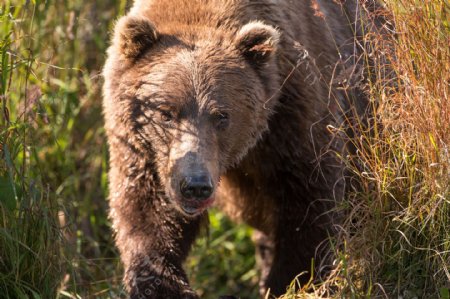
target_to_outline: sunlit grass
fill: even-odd
[[[356,147],[356,152],[342,158],[354,179],[350,180],[352,189],[343,204],[348,216],[342,228],[339,246],[335,247],[337,268],[323,284],[303,287],[309,294],[302,291],[284,298],[419,298],[449,298],[450,280],[450,107],[449,99],[450,65],[449,3],[441,1],[426,1],[386,0],[384,14],[390,28],[383,30],[384,36],[368,34],[363,41],[367,46],[364,59],[371,62],[366,90],[371,98],[371,117],[368,127],[348,123],[359,136],[348,140]]]
[[[105,190],[106,150],[100,110],[100,73],[109,25],[124,3],[85,4],[80,1],[67,1],[55,3],[51,1],[5,1],[0,6],[1,106],[0,155],[0,232],[0,298],[54,298],[60,291],[63,297],[87,297],[107,289],[105,298],[112,297],[111,291],[119,293],[121,289],[117,255],[113,246],[106,213]],[[103,22],[100,30],[93,27]]]

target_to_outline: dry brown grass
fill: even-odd
[[[350,184],[355,187],[343,204],[347,217],[336,247],[336,268],[327,281],[317,285],[309,285],[295,291],[295,284],[283,298],[450,298],[450,102],[449,98],[450,70],[450,5],[448,1],[385,0],[383,14],[391,28],[385,27],[381,36],[368,31],[363,42],[369,75],[366,90],[370,94],[372,114],[369,127],[356,125],[353,129],[359,133],[358,138],[349,139],[357,149],[356,154],[342,157],[354,177]]]

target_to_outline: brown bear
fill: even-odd
[[[334,208],[344,192],[343,167],[333,153],[343,151],[343,145],[331,130],[339,120],[336,112],[345,109],[343,92],[333,86],[333,80],[348,61],[355,63],[355,28],[356,1],[306,0],[136,0],[129,13],[118,21],[104,70],[105,83],[103,104],[110,155],[109,185],[110,212],[116,239],[126,271],[124,281],[131,298],[199,298],[190,287],[182,265],[202,225],[207,223],[207,208],[215,203],[235,219],[241,219],[256,229],[255,240],[261,266],[261,294],[269,290],[272,296],[280,295],[297,275],[310,270],[313,261],[316,278],[330,270],[329,237],[335,234],[335,223],[339,217]],[[303,281],[311,278],[308,274],[300,277]]]

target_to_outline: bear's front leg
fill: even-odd
[[[134,260],[126,271],[124,280],[128,290],[132,299],[155,298],[198,298],[193,290],[190,289],[185,275],[180,265],[168,260],[168,258],[162,255],[151,257],[149,255],[141,256],[135,255]]]
[[[196,217],[188,218],[175,211],[171,205],[162,200],[153,198],[144,200],[137,198],[127,200],[125,199],[113,198],[110,203],[111,209],[110,214],[116,234],[116,243],[120,251],[125,268],[125,275],[124,280],[125,286],[132,299],[189,299],[198,297],[190,287],[182,265],[200,228],[202,220],[207,215],[205,213]]]
[[[299,205],[287,208],[284,207],[279,211],[280,215],[273,240],[268,241],[275,245],[271,268],[264,282],[263,291],[270,290],[270,295],[277,297],[285,293],[288,287],[294,279],[304,287],[311,279],[318,280],[329,272],[331,261],[330,241],[329,237],[333,235],[333,231],[331,212],[319,214],[325,208],[319,208],[320,201],[311,202],[308,210]],[[305,198],[302,202],[308,202]],[[331,207],[326,209],[330,211]]]

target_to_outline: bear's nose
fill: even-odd
[[[213,192],[213,187],[211,178],[207,175],[198,175],[196,176],[188,176],[182,179],[180,183],[180,191],[183,197],[186,199],[205,200],[209,198]]]

